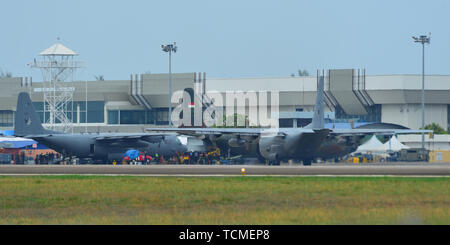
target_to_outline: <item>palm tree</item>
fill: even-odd
[[[7,71],[3,71],[0,67],[0,78],[10,78],[12,77],[12,73]]]
[[[307,70],[303,70],[303,71],[299,69],[298,71],[298,75],[301,76],[309,76],[309,72]]]
[[[95,79],[98,81],[104,81],[104,76],[102,75],[94,75]]]

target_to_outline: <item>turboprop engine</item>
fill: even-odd
[[[276,137],[262,137],[259,142],[259,149],[261,154],[265,159],[270,160],[278,160],[283,156],[283,152],[284,140]]]
[[[228,140],[228,143],[230,147],[242,147],[252,143],[255,139],[254,137],[250,136],[234,136]]]
[[[228,140],[228,143],[231,148],[232,147],[241,147],[245,145],[248,141],[244,139],[242,139],[238,137],[233,137]]]

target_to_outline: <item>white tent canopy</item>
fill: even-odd
[[[374,134],[368,141],[361,145],[357,148],[356,152],[383,152],[387,150],[384,147],[383,143],[380,142]]]
[[[390,140],[387,142],[383,144],[383,146],[386,151],[390,150],[393,151],[400,151],[402,149],[406,149],[411,148],[403,144],[399,141],[398,140],[396,136],[392,136]]]

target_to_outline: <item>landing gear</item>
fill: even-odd
[[[313,159],[306,159],[304,160],[303,161],[303,165],[306,166],[311,166],[312,160]]]
[[[280,160],[269,160],[269,165],[278,165],[279,166],[281,162]]]

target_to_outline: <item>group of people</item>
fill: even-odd
[[[135,158],[133,159],[129,157],[131,156],[125,156],[122,161],[123,164],[138,165],[139,165],[146,164],[144,165],[150,164],[153,160],[153,159],[150,154],[147,154],[147,152],[142,153],[141,151],[140,154]]]
[[[61,155],[57,153],[44,153],[36,154],[34,158],[31,156],[27,156],[23,150],[22,152],[18,153],[12,154],[11,159],[11,164],[33,164],[33,163],[38,165],[41,164],[53,164],[59,162],[61,158]]]
[[[61,160],[61,155],[58,153],[44,153],[46,154],[41,153],[39,154],[37,154],[34,159],[34,163],[38,165],[41,164],[53,164]]]
[[[216,149],[215,151],[207,152],[190,151],[185,153],[182,153],[180,158],[181,158],[180,164],[212,164],[216,161],[218,161],[220,157],[220,153]]]
[[[157,153],[151,155],[146,152],[141,152],[136,158],[132,159],[128,156],[125,156],[122,160],[123,164],[137,165],[158,164],[214,164],[220,157],[220,150],[216,150],[209,152],[204,152],[192,151],[180,153],[177,152],[176,154],[165,158],[165,157]]]
[[[220,160],[220,150],[217,148],[216,150],[208,152],[191,151],[187,152],[177,153],[171,156],[164,156],[157,153],[153,154],[150,154],[146,152],[141,152],[137,157],[133,158],[126,156],[122,159],[122,164],[137,165],[162,164],[213,164]],[[68,159],[63,158],[61,154],[57,153],[48,152],[44,153],[37,154],[34,158],[28,157],[30,161],[34,160],[34,164],[38,165],[45,164],[54,164],[58,163],[63,164],[72,163],[72,157]],[[16,153],[12,158],[11,164],[24,164],[26,160],[25,153],[21,152],[22,153]],[[114,159],[113,164],[118,164]]]
[[[23,151],[19,153],[15,153],[13,157],[12,158],[12,162],[15,164],[25,164],[26,158],[24,151]]]

